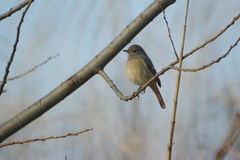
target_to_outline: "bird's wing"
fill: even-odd
[[[152,62],[149,57],[145,57],[147,58],[144,57],[144,63],[145,63],[147,67],[154,76],[156,73],[157,73],[155,68]],[[156,80],[159,86],[161,87],[161,83],[159,77],[157,77]]]

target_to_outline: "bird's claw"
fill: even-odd
[[[142,87],[142,86],[141,84],[138,89],[139,91]],[[145,93],[145,88],[143,91],[140,92],[143,94]]]
[[[135,92],[133,94],[133,98],[135,99],[139,99],[139,95]]]
[[[139,95],[136,95],[134,98],[134,99],[139,100]]]

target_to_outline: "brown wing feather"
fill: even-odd
[[[154,66],[152,62],[148,56],[146,56],[146,59],[144,56],[144,60],[148,68],[151,72],[154,76],[156,73],[157,73]],[[156,80],[159,86],[161,87],[161,83],[159,77],[157,77]]]

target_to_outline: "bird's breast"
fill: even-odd
[[[142,85],[148,81],[153,75],[149,70],[146,64],[143,59],[139,58],[135,58],[133,59],[128,59],[128,60],[125,67],[125,73],[127,78],[133,83],[138,85]]]

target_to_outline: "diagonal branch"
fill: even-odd
[[[5,72],[2,83],[0,87],[0,95],[2,94],[3,90],[4,87],[7,82],[7,77],[10,71],[9,70],[14,58],[16,51],[19,40],[20,34],[20,30],[24,20],[24,18],[32,2],[32,0],[30,0],[28,3],[28,5],[23,13],[18,26],[17,29],[17,33],[15,42],[13,46],[13,49],[11,54],[10,59],[6,67]]]
[[[129,100],[131,99],[128,99],[129,97],[124,96],[121,92],[116,86],[106,73],[102,70],[99,70],[98,72],[106,81],[116,94],[120,99],[128,101]],[[133,98],[136,96],[131,97]]]
[[[180,59],[179,58],[177,54],[177,51],[176,51],[174,43],[171,35],[170,28],[168,22],[166,18],[165,11],[163,11],[163,17],[167,27],[169,37],[171,44],[173,48],[174,53],[176,57],[176,59]]]
[[[215,154],[215,159],[218,160],[223,160],[224,158],[227,154],[230,148],[234,143],[236,141],[240,134],[240,115],[238,112],[237,115],[235,115],[233,122],[233,124],[232,124],[229,132],[222,145],[221,144],[221,148],[219,148],[216,155]]]
[[[208,44],[212,42],[218,38],[220,36],[226,31],[227,31],[227,29],[233,25],[240,17],[240,13],[235,17],[234,17],[232,21],[224,28],[217,34],[213,37],[205,42],[199,46],[193,49],[182,57],[190,56],[188,55],[192,54],[198,50],[203,48]]]
[[[46,60],[39,64],[35,66],[29,70],[21,74],[7,79],[7,81],[9,81],[17,79],[26,75],[32,72],[41,66],[45,64],[49,61],[59,56],[60,54],[59,53],[55,55],[51,57],[50,57]],[[1,81],[0,81],[1,84],[3,82]]]
[[[118,53],[124,46],[128,43],[148,24],[159,14],[167,7],[175,2],[175,0],[156,0],[149,6],[135,19],[106,47],[93,59],[84,67],[75,74],[68,79],[42,98],[17,115],[0,126],[0,142],[1,142],[37,118],[50,109],[69,95],[86,82],[96,74],[97,74],[99,70],[104,68]]]
[[[19,10],[20,10],[31,2],[31,3],[35,0],[25,0],[25,1],[21,3],[15,7],[10,9],[10,10],[6,12],[1,15],[0,16],[0,21],[6,18],[11,16],[11,15]]]
[[[192,69],[184,68],[180,68],[172,66],[170,68],[175,70],[187,72],[194,72],[202,70],[211,66],[214,64],[218,63],[219,62],[228,55],[229,55],[229,54],[233,48],[237,46],[238,42],[240,41],[240,37],[239,37],[236,42],[232,45],[230,47],[226,53],[220,57],[207,64],[202,66],[202,67]]]

